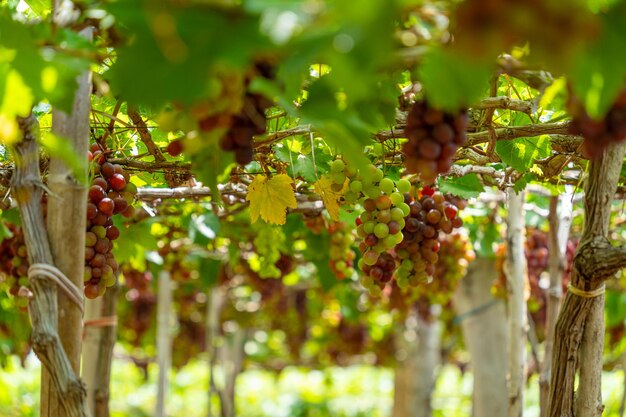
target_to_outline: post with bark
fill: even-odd
[[[546,334],[544,343],[545,347],[539,382],[540,392],[540,417],[547,417],[548,413],[549,386],[555,328],[563,293],[562,283],[565,266],[567,245],[572,218],[572,196],[571,186],[566,186],[566,193],[560,196],[552,196],[550,200],[549,213],[549,240],[548,244],[549,254],[549,270],[550,282],[547,294]]]
[[[95,386],[97,378],[97,364],[102,333],[100,327],[90,326],[84,326],[84,336],[82,346],[82,363],[81,376],[87,387],[87,402],[91,416],[95,416]],[[84,320],[88,323],[100,318],[102,314],[103,299],[99,297],[95,299],[85,301],[85,309]]]
[[[507,280],[509,315],[509,379],[508,383],[509,395],[509,417],[521,417],[523,413],[526,357],[526,345],[528,324],[525,292],[527,279],[527,270],[525,252],[524,192],[516,193],[513,188],[508,188],[506,193],[508,210],[506,239],[507,243],[507,255],[505,269]]]
[[[469,266],[467,275],[461,281],[455,292],[453,302],[457,315],[457,321],[461,324],[464,340],[471,357],[470,365],[473,376],[472,417],[490,417],[507,415],[508,401],[506,379],[507,357],[506,353],[507,339],[507,329],[505,305],[503,300],[494,298],[491,292],[492,283],[497,279],[497,272],[494,259],[485,258],[481,257],[472,262]]]
[[[54,265],[43,217],[41,201],[43,185],[41,181],[39,169],[38,123],[34,115],[17,120],[24,137],[15,150],[16,167],[12,180],[12,191],[20,212],[30,266],[29,277],[33,298],[29,305],[29,313],[33,329],[31,341],[33,349],[42,363],[55,389],[54,394],[60,401],[59,413],[71,417],[82,417],[89,416],[85,399],[86,391],[64,349],[57,330],[58,322],[57,284],[53,280],[58,279],[65,292],[74,296],[74,302],[82,307],[82,291],[69,282],[60,278],[54,269],[49,268]],[[48,401],[48,397],[43,397],[41,402]],[[39,264],[39,268],[32,267]]]
[[[109,417],[110,379],[113,351],[116,340],[117,324],[116,310],[117,304],[117,296],[119,292],[119,283],[108,289],[103,297],[94,300],[90,300],[86,303],[85,320],[85,336],[83,346],[83,360],[82,375],[87,384],[87,399],[91,415],[95,417]]]
[[[600,156],[590,162],[585,187],[585,196],[584,200],[585,216],[583,234],[575,255],[570,287],[566,294],[556,325],[552,363],[549,408],[549,417],[600,417],[604,408],[601,397],[602,356],[604,340],[604,289],[605,281],[614,277],[617,272],[626,266],[626,246],[613,246],[609,241],[611,203],[614,198],[623,162],[626,144],[622,143],[613,143]],[[579,388],[576,397],[574,388],[576,369],[580,365]]]
[[[86,157],[89,144],[89,123],[91,84],[91,72],[87,71],[78,77],[78,88],[75,95],[72,110],[70,114],[54,109],[52,115],[52,133],[68,141],[78,157],[84,159],[81,172],[75,172],[62,160],[54,155],[50,159],[50,168],[47,182],[50,192],[47,199],[47,228],[51,251],[57,267],[79,288],[83,287],[87,189],[86,185],[87,173],[87,162]],[[82,311],[62,292],[58,293],[58,317],[60,325],[58,329],[61,342],[75,373],[80,373],[80,366],[82,335]],[[49,373],[44,367],[42,373],[41,404],[41,417],[59,417],[64,415]],[[91,39],[91,29],[86,29],[80,35]]]
[[[441,361],[441,340],[443,327],[442,323],[439,319],[441,314],[441,305],[431,305],[427,315],[417,314],[417,345],[412,356],[413,368],[411,398],[410,409],[413,410],[411,417],[432,417],[433,413],[432,404],[432,397],[435,387],[437,379],[437,371]]]
[[[158,275],[157,316],[157,339],[156,343],[157,351],[158,374],[157,397],[155,413],[155,417],[164,417],[167,415],[165,411],[169,377],[168,376],[171,365],[171,353],[172,345],[170,320],[172,303],[172,285],[169,271],[161,270]]]

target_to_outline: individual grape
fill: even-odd
[[[107,197],[105,197],[99,201],[98,206],[99,211],[103,213],[108,216],[112,216],[115,206],[113,200]]]
[[[361,181],[356,180],[350,182],[349,188],[352,192],[359,193],[363,190],[363,186]]]
[[[395,186],[394,181],[388,178],[382,178],[379,183],[380,190],[386,194],[389,195],[395,190]]]
[[[365,265],[374,265],[378,261],[379,255],[380,254],[373,250],[368,250],[363,254],[363,258],[362,258]]]
[[[396,184],[399,193],[403,194],[409,192],[411,187],[411,183],[408,180],[404,179],[400,179]]]
[[[344,161],[340,159],[337,159],[330,163],[330,172],[333,173],[341,173],[343,174],[346,167]]]
[[[184,148],[183,141],[179,139],[175,140],[174,140],[168,144],[166,150],[170,156],[174,157],[178,156],[183,152]]]
[[[126,185],[126,180],[122,174],[115,173],[107,180],[109,181],[109,185],[112,189],[116,191],[120,191],[124,189]]]
[[[97,185],[92,185],[89,189],[88,191],[88,195],[91,202],[95,204],[99,203],[102,199],[106,197],[106,193],[104,189],[101,187]]]
[[[383,223],[379,223],[375,226],[374,230],[374,234],[375,234],[377,238],[382,239],[388,236],[389,232],[389,229],[387,225]]]

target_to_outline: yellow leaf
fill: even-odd
[[[0,113],[0,144],[7,145],[13,145],[21,140],[21,133],[19,127],[15,118],[7,118],[5,114]]]
[[[285,224],[286,220],[286,208],[296,208],[297,204],[294,191],[291,185],[293,181],[287,174],[279,174],[270,179],[263,175],[257,175],[248,188],[246,200],[250,202],[250,214],[252,224],[257,221],[259,216],[268,223],[279,224]]]
[[[330,216],[332,220],[337,221],[339,220],[339,200],[342,194],[340,192],[336,192],[332,190],[331,185],[332,184],[328,176],[324,176],[314,183],[314,189],[317,194],[321,196],[324,205]]]

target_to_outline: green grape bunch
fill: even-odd
[[[354,267],[355,252],[351,249],[355,241],[355,236],[352,228],[351,230],[346,222],[333,222],[328,227],[328,231],[330,235],[329,266],[339,280],[341,280],[352,277],[355,272]]]
[[[281,227],[265,224],[259,227],[258,232],[253,241],[256,252],[259,256],[260,265],[259,276],[263,278],[280,278],[282,274],[280,269],[275,265],[281,258],[281,253],[280,248],[285,244],[285,235]]]

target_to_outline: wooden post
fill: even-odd
[[[33,349],[49,374],[61,404],[60,412],[69,417],[87,417],[88,413],[85,398],[85,388],[74,370],[63,348],[57,330],[58,322],[57,285],[39,271],[30,276],[31,287],[34,297],[29,306],[29,312],[33,328],[32,339]],[[53,260],[46,234],[41,205],[42,187],[39,169],[39,148],[37,140],[38,126],[36,118],[32,115],[25,119],[19,119],[18,122],[23,133],[23,140],[16,146],[16,167],[12,180],[12,193],[19,207],[30,264],[42,263],[52,265]],[[45,396],[41,401],[49,399]]]
[[[497,276],[497,272],[494,259],[478,258],[469,265],[468,272],[456,290],[453,301],[462,329],[464,340],[471,357],[470,366],[474,377],[473,390],[472,417],[490,417],[506,415],[508,406],[506,378],[507,358],[506,351],[507,341],[506,312],[503,300],[495,299],[491,292],[491,287]]]
[[[95,416],[95,388],[97,377],[97,364],[102,335],[101,329],[97,327],[93,327],[85,326],[84,331],[84,338],[82,348],[82,369],[81,376],[87,387],[87,401],[91,416]],[[85,323],[102,317],[103,298],[98,298],[91,300],[87,299],[85,303]]]
[[[507,281],[509,316],[509,417],[521,417],[523,413],[525,378],[527,335],[528,326],[525,291],[527,278],[527,272],[525,252],[525,245],[524,192],[517,193],[511,188],[507,188],[508,213],[507,222],[507,258],[505,266]]]
[[[171,331],[170,320],[172,297],[172,289],[170,275],[169,271],[161,270],[158,276],[157,323],[157,360],[159,372],[158,374],[157,397],[155,412],[155,417],[166,417],[165,409],[168,386],[168,375],[171,363]]]
[[[547,306],[545,347],[539,383],[540,389],[540,417],[547,417],[548,413],[549,386],[555,326],[559,311],[562,298],[562,283],[564,271],[567,245],[572,217],[572,195],[571,186],[567,186],[566,194],[551,197],[549,212],[549,265],[550,283],[547,292]],[[558,208],[560,200],[560,216]]]
[[[78,156],[85,159],[81,174],[82,178],[77,178],[71,168],[57,157],[51,157],[48,184],[50,191],[48,198],[47,221],[48,238],[55,264],[78,288],[83,288],[87,190],[86,184],[80,182],[86,180],[88,163],[86,157],[89,144],[89,123],[91,84],[91,72],[87,71],[77,78],[78,88],[75,95],[73,107],[70,114],[54,109],[52,119],[52,130],[54,134],[67,139]],[[59,336],[74,371],[79,374],[82,337],[82,312],[62,292],[58,292],[58,302]],[[42,368],[41,417],[60,417],[64,415],[60,408],[59,401],[47,370]],[[90,40],[92,36],[91,27],[79,33]]]
[[[585,218],[583,234],[575,255],[571,281],[571,285],[579,291],[571,290],[567,292],[559,314],[556,326],[552,363],[549,408],[549,417],[588,417],[596,417],[602,415],[601,384],[604,316],[600,313],[603,309],[604,303],[603,286],[605,281],[614,277],[617,272],[626,266],[626,246],[613,246],[608,239],[610,223],[611,205],[615,195],[625,152],[626,146],[623,142],[610,144],[600,157],[590,162],[588,176],[585,189]],[[581,369],[578,386],[585,389],[580,389],[575,401],[574,392],[576,369],[580,363]],[[577,360],[580,352],[587,354],[582,361]]]

